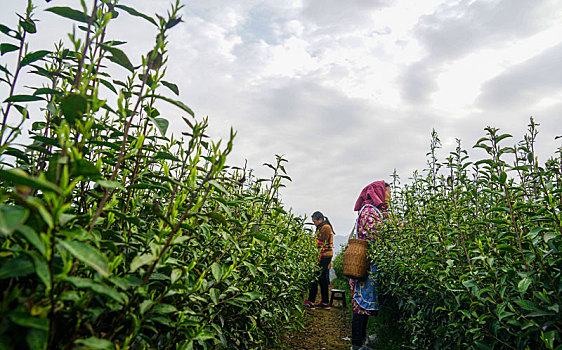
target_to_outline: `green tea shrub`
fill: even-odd
[[[342,248],[339,253],[335,256],[332,262],[332,267],[334,270],[335,274],[338,279],[344,280],[348,279],[343,275],[343,254],[346,248],[342,246]]]
[[[317,252],[308,232],[303,229],[303,219],[284,210],[278,191],[289,178],[285,171],[285,159],[278,156],[274,164],[266,164],[273,172],[269,179],[255,178],[250,170],[226,166],[226,159],[233,146],[234,132],[228,141],[212,141],[206,136],[207,120],[196,118],[189,107],[169,94],[179,95],[178,86],[166,80],[167,32],[181,22],[179,2],[172,5],[166,16],[149,16],[113,0],[95,0],[79,9],[55,6],[46,10],[76,26],[69,36],[70,48],[59,42],[50,49],[28,52],[28,42],[41,27],[34,18],[31,0],[16,29],[0,25],[2,60],[11,60],[12,68],[2,62],[0,81],[10,93],[2,99],[0,143],[0,349],[121,349],[268,348],[301,313],[302,295],[311,279]],[[129,57],[120,47],[123,42],[105,39],[111,24],[120,16],[131,16],[155,26],[154,48],[140,57]],[[186,126],[179,138],[168,131],[169,119],[181,116]],[[28,140],[20,137],[25,120],[33,119]],[[35,86],[20,86],[22,75],[35,76]],[[121,69],[128,75],[125,80],[112,79],[114,70]],[[177,116],[161,107],[165,103],[177,108]]]
[[[474,147],[483,149],[489,157],[473,162],[458,141],[457,147],[443,163],[437,160],[436,149],[441,145],[437,135],[433,133],[426,176],[415,173],[411,183],[401,186],[396,176],[393,203],[395,217],[392,226],[373,251],[373,257],[380,266],[381,296],[391,296],[397,299],[402,323],[410,336],[411,349],[562,349],[562,321],[560,312],[562,289],[561,273],[562,219],[562,149],[557,151],[558,155],[542,164],[538,162],[534,148],[537,130],[533,119],[523,140],[513,145],[505,145],[511,136],[489,127],[485,129],[487,133]]]

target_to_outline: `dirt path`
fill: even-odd
[[[317,309],[307,309],[308,322],[305,330],[288,334],[288,348],[294,350],[349,350],[351,342],[350,337],[351,332],[350,317],[347,310],[344,309],[341,301],[334,301],[331,310]]]

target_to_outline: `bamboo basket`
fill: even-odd
[[[369,246],[369,242],[366,240],[351,238],[348,241],[348,246],[344,253],[343,260],[343,273],[346,277],[360,280],[365,278],[367,275],[369,263],[368,264],[367,254]]]

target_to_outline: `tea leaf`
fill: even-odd
[[[271,238],[264,234],[259,232],[253,232],[249,233],[250,236],[255,238],[261,241],[267,242],[271,242]]]
[[[38,95],[47,95],[45,94],[52,95],[62,95],[62,92],[59,91],[54,89],[48,88],[39,88],[37,89],[36,89],[33,95],[37,96]]]
[[[554,349],[554,342],[558,333],[556,330],[550,330],[552,331],[545,332],[541,332],[541,338],[543,341],[547,349]]]
[[[98,249],[88,244],[77,241],[66,241],[62,240],[58,242],[76,258],[91,267],[103,276],[106,277],[108,276],[108,264],[107,257],[101,253]]]
[[[111,350],[115,349],[115,348],[114,344],[107,340],[95,337],[92,337],[94,336],[84,339],[80,339],[75,341],[75,344],[85,345],[88,349],[101,350]]]
[[[16,39],[21,40],[21,38],[17,32],[6,26],[2,24],[0,24],[0,32],[1,32],[13,38],[18,38]]]
[[[15,45],[7,43],[1,43],[0,46],[0,54],[3,55],[6,53],[19,50],[19,47]]]
[[[92,162],[82,158],[76,160],[71,163],[71,172],[74,176],[78,176],[78,175],[82,176],[86,178],[96,178],[102,175],[99,170]]]
[[[130,272],[134,272],[141,267],[152,263],[157,259],[157,257],[151,254],[144,254],[142,255],[137,255],[133,260],[130,266]]]
[[[29,175],[20,169],[14,169],[6,170],[0,169],[0,179],[18,185],[26,186],[31,188],[36,189],[43,191],[50,192],[61,193],[60,188],[54,184],[40,177],[34,177]]]
[[[212,274],[215,279],[215,281],[220,282],[220,281],[222,277],[222,270],[221,266],[217,263],[216,262],[211,265],[211,270]]]
[[[51,279],[50,274],[49,267],[45,259],[41,256],[35,252],[29,252],[28,254],[30,255],[33,261],[33,266],[34,264],[36,274],[39,278],[46,286],[47,290],[51,290]]]
[[[21,225],[16,230],[34,247],[44,256],[45,254],[45,247],[43,243],[36,232],[31,228],[27,226]]]
[[[151,94],[147,94],[142,98],[154,98],[161,99],[170,103],[176,106],[190,114],[190,115],[194,117],[195,116],[193,112],[190,108],[180,101],[174,100],[163,96]]]
[[[101,186],[105,188],[107,188],[125,190],[125,189],[122,185],[122,184],[116,181],[112,181],[103,179],[97,179],[96,182],[97,183]]]
[[[159,303],[155,305],[152,310],[155,313],[162,313],[160,314],[172,313],[177,311],[177,308],[169,304]]]
[[[60,106],[62,113],[69,124],[73,125],[76,119],[80,119],[87,113],[88,109],[88,104],[86,98],[81,95],[77,94],[70,94],[62,98]]]
[[[67,277],[62,280],[69,283],[79,288],[87,289],[99,294],[107,296],[111,298],[119,303],[123,303],[127,301],[123,296],[114,289],[106,285],[98,283],[93,280],[87,278],[73,277]]]
[[[206,213],[205,215],[215,221],[225,226],[227,226],[227,222],[225,217],[219,213],[215,212],[208,212],[210,213]]]
[[[116,94],[118,94],[118,93],[114,86],[109,82],[103,79],[99,79],[98,81],[103,85]]]
[[[28,19],[20,20],[19,24],[24,30],[26,32],[30,34],[33,34],[37,32],[36,26],[33,20],[26,18]]]
[[[49,330],[48,329],[48,319],[44,318],[32,317],[26,313],[18,312],[7,315],[10,320],[15,323],[23,327],[37,329],[45,331]]]
[[[151,17],[141,13],[136,10],[135,9],[124,5],[119,4],[115,6],[115,7],[119,8],[125,11],[131,15],[135,16],[140,17],[148,21],[156,26],[157,26],[157,24],[155,20]]]
[[[48,8],[44,11],[48,11],[63,17],[76,21],[84,23],[89,23],[90,19],[91,18],[82,12],[68,7],[50,7],[52,8]]]
[[[26,338],[26,342],[30,350],[43,350],[47,348],[48,342],[48,331],[39,329],[33,328],[27,331]]]
[[[42,101],[45,99],[43,98],[38,96],[28,95],[13,95],[3,101],[6,103],[11,102],[29,102]]]
[[[168,128],[169,124],[168,120],[167,120],[163,118],[157,118],[149,117],[149,121],[150,120],[156,125],[160,132],[162,136],[165,136],[166,132]]]
[[[46,50],[42,50],[34,52],[30,53],[23,57],[23,58],[20,63],[21,68],[22,67],[28,65],[36,61],[41,59],[52,52]]]
[[[509,138],[513,136],[509,134],[503,134],[501,135],[496,138],[496,142],[498,143],[502,140],[506,138]]]
[[[215,188],[221,192],[225,194],[228,194],[228,191],[220,184],[216,181],[214,180],[210,180],[209,183],[211,185]]]
[[[17,257],[5,261],[0,269],[0,280],[8,278],[14,278],[26,276],[33,273],[34,269],[33,265],[27,258],[21,257]]]
[[[519,300],[515,301],[515,303],[525,310],[534,311],[538,311],[538,309],[536,305],[532,302],[527,300]]]
[[[177,18],[171,18],[166,24],[166,29],[170,29],[181,22],[182,22],[181,16]]]
[[[177,85],[166,81],[161,81],[162,84],[172,91],[175,95],[179,95],[179,89]]]
[[[101,45],[104,49],[108,51],[113,55],[109,57],[111,61],[123,67],[132,72],[134,71],[134,68],[132,64],[126,54],[121,50],[115,47],[110,46],[106,45]]]
[[[501,184],[505,184],[507,178],[507,174],[506,173],[502,171],[500,174],[499,181]]]
[[[560,236],[560,234],[555,232],[548,232],[544,234],[543,238],[545,243],[547,243],[551,240],[556,238]]]
[[[520,293],[525,293],[532,282],[532,279],[525,277],[518,283],[518,289]]]
[[[17,206],[0,205],[0,233],[6,235],[10,235],[16,230],[24,223],[30,213],[27,209]]]

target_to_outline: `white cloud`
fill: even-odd
[[[372,16],[375,11],[390,5],[392,1],[388,0],[350,0],[346,1],[332,0],[310,0],[304,2],[302,14],[309,21],[317,25],[319,31],[334,30],[343,31],[359,27],[372,25]]]
[[[498,109],[523,107],[534,108],[538,104],[543,103],[544,99],[552,99],[553,96],[560,96],[562,93],[562,72],[559,68],[562,61],[562,43],[554,47],[549,49],[527,61],[511,68],[502,74],[489,81],[483,86],[482,93],[479,99],[479,107],[489,109]]]
[[[421,16],[413,34],[427,51],[427,55],[412,66],[402,78],[404,90],[404,97],[407,101],[419,103],[427,103],[437,88],[436,79],[443,70],[443,66],[453,61],[461,59],[468,55],[479,55],[480,61],[472,66],[478,70],[480,66],[490,64],[484,57],[480,55],[480,51],[488,49],[499,50],[509,50],[513,47],[525,47],[518,44],[524,39],[534,36],[558,24],[562,14],[561,8],[556,1],[492,0],[484,1],[459,1],[447,2],[438,7],[435,12],[430,15]],[[471,73],[467,72],[467,78]]]

